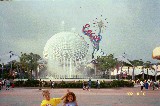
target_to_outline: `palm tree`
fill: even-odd
[[[152,66],[150,61],[147,61],[145,62],[143,67],[147,69],[147,80],[149,78],[148,71],[148,69],[154,69],[155,70]]]
[[[158,65],[160,65],[159,61],[158,63],[156,63],[155,76],[155,82],[157,79],[157,73],[160,72],[160,71],[157,71]]]
[[[148,70],[150,67],[151,62],[150,61],[146,61],[143,66],[143,68],[146,68],[147,70],[147,80],[148,78]]]
[[[131,62],[133,66],[133,67],[132,80],[135,80],[135,74],[134,76],[135,67],[140,66],[142,66],[144,62],[143,63],[142,59],[139,60],[135,60],[131,61]]]

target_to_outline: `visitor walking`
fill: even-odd
[[[2,80],[0,78],[0,90],[1,90],[3,83],[2,85]]]
[[[55,82],[53,81],[51,81],[51,89],[55,88],[54,87]]]
[[[40,78],[39,85],[39,90],[43,89],[42,88],[42,82]]]
[[[156,89],[155,88],[155,81],[152,81],[152,90]]]
[[[155,84],[155,86],[158,90],[159,88],[159,81],[156,81]]]
[[[50,86],[52,89],[52,81],[50,79]]]
[[[91,86],[91,79],[89,79],[88,84],[88,88],[90,92]]]
[[[141,88],[141,92],[142,92],[144,85],[143,81],[140,81]]]
[[[1,84],[1,90],[4,86],[5,88],[6,79],[2,79],[1,82],[2,86]]]
[[[145,83],[145,89],[148,89],[149,84],[147,80]]]
[[[42,84],[42,88],[45,87],[45,81],[43,79]]]
[[[88,90],[89,89],[88,84],[88,83],[83,80],[83,90]]]
[[[8,78],[6,81],[6,90],[9,90],[10,88],[10,80]]]
[[[5,79],[2,79],[2,85],[1,87],[2,89],[4,85],[5,87]]]
[[[96,83],[96,88],[99,89],[100,89],[100,81],[98,79]]]
[[[85,85],[85,81],[83,79],[82,86],[83,90],[85,90],[86,86]]]

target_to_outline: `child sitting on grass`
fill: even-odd
[[[43,90],[42,94],[45,99],[45,100],[42,101],[41,106],[56,106],[61,103],[61,102],[66,96],[65,94],[63,97],[59,98],[50,98],[50,94],[48,90]],[[69,93],[69,90],[68,91]]]

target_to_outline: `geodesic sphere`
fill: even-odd
[[[45,59],[52,58],[57,60],[61,60],[62,58],[69,59],[79,60],[85,57],[88,51],[89,47],[89,46],[86,41],[85,41],[83,37],[79,36],[77,33],[67,32],[62,32],[58,33],[52,36],[47,42],[44,48],[43,55],[43,56]]]

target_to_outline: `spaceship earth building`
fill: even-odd
[[[85,59],[88,52],[89,46],[86,41],[85,41],[83,37],[79,36],[77,33],[69,32],[61,32],[52,36],[47,42],[44,48],[43,54],[43,58],[44,58],[48,61],[47,68],[48,75],[52,76],[53,77],[66,77],[70,78],[73,77],[78,74],[82,74],[79,72],[77,72],[76,68],[78,67],[79,63]]]

